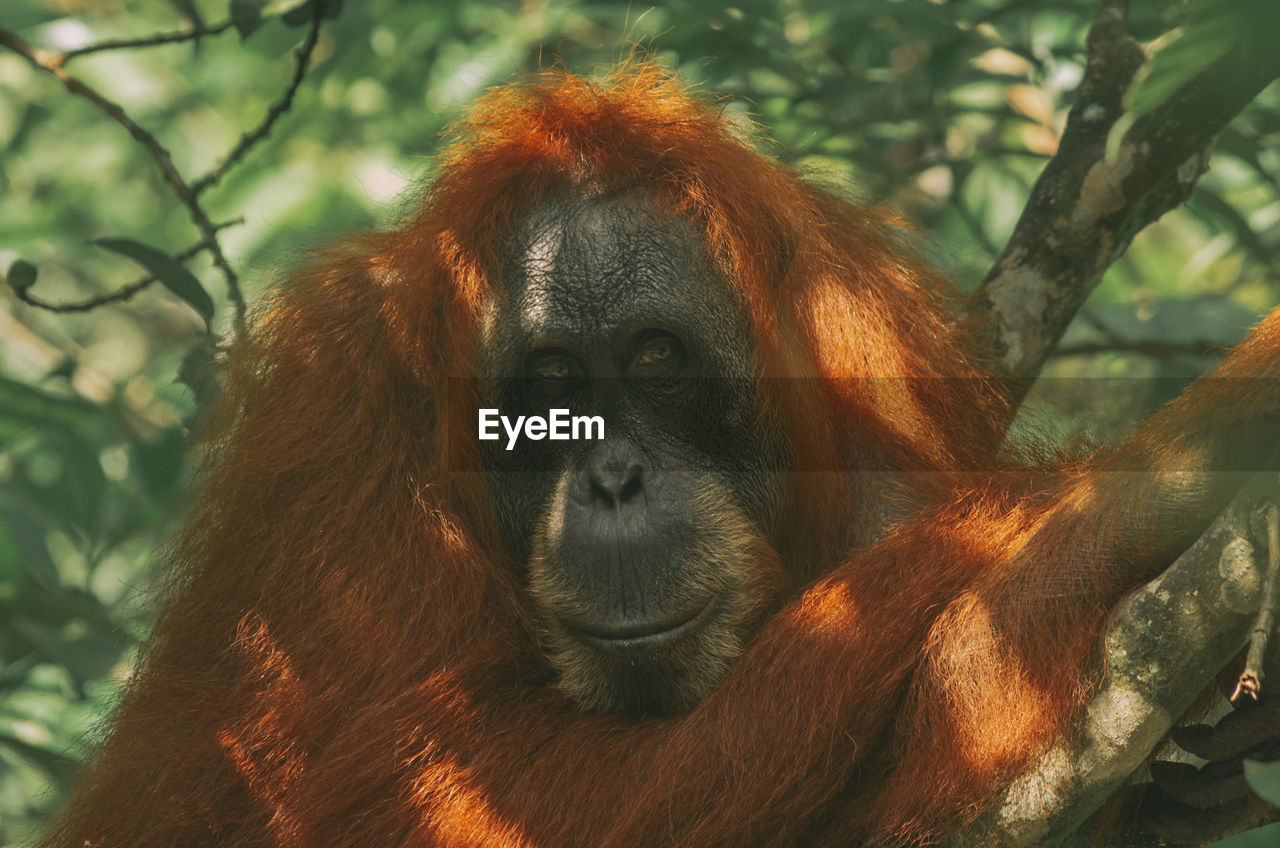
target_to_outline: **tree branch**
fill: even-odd
[[[1263,589],[1263,596],[1254,626],[1249,635],[1249,647],[1244,668],[1239,677],[1235,690],[1230,697],[1233,702],[1245,694],[1256,701],[1261,693],[1264,677],[1264,658],[1270,638],[1275,629],[1277,613],[1277,605],[1280,600],[1280,572],[1280,510],[1274,502],[1265,502],[1259,511],[1267,525],[1268,562]]]
[[[241,139],[223,161],[203,177],[194,182],[191,188],[192,193],[197,196],[214,184],[255,145],[267,137],[276,121],[291,108],[293,97],[303,81],[319,38],[324,8],[323,3],[317,3],[307,37],[303,44],[295,53],[295,68],[293,76],[281,98],[273,105],[257,128],[242,135]]]
[[[129,132],[131,136],[143,146],[157,166],[164,180],[183,205],[205,241],[214,263],[222,273],[235,308],[235,318],[237,333],[243,332],[247,310],[238,278],[225,256],[217,239],[217,229],[199,203],[196,194],[179,173],[168,150],[148,131],[131,118],[124,109],[69,73],[61,64],[63,54],[42,50],[29,45],[9,30],[0,27],[0,45],[7,47],[25,59],[35,68],[49,74],[61,82],[69,92],[90,102],[106,115]]]
[[[1124,97],[1147,55],[1128,33],[1125,0],[1104,0],[1088,35],[1088,67],[1066,125],[1059,149],[1039,178],[1011,240],[967,306],[967,316],[996,355],[1007,374],[1017,378],[1034,377],[1105,270],[1125,250],[1135,233],[1186,198],[1204,167],[1204,155],[1214,136],[1280,72],[1280,50],[1250,42],[1208,67],[1165,102],[1124,129]],[[1025,392],[1030,380],[1013,380],[1014,392]],[[1113,128],[1120,138],[1114,145]]]
[[[126,301],[158,280],[154,275],[147,275],[115,291],[74,302],[59,302],[47,301],[30,294],[30,288],[14,288],[15,296],[24,303],[47,311],[63,313],[86,312],[107,304]],[[184,262],[192,258],[210,248],[211,242],[207,239],[203,239],[173,257],[177,262]],[[245,222],[242,216],[214,225],[215,232]]]
[[[106,40],[60,53],[61,59],[56,63],[60,66],[80,57],[106,51],[143,48],[199,40],[208,36],[216,36],[230,29],[235,24],[231,19],[213,27],[197,26],[191,29],[168,33],[163,33],[132,39]]]
[[[952,848],[1028,848],[1045,845],[1105,845],[1111,841],[1106,833],[1078,831],[1087,818],[1129,780],[1214,676],[1243,645],[1258,610],[1263,588],[1263,572],[1252,543],[1251,521],[1259,501],[1280,494],[1280,477],[1270,472],[1253,480],[1193,546],[1159,577],[1130,596],[1113,613],[1104,639],[1107,673],[1087,707],[1079,729],[1056,744],[1010,785],[995,808],[949,843]]]
[[[1133,353],[1155,358],[1167,358],[1175,356],[1206,357],[1222,355],[1227,348],[1221,343],[1209,340],[1191,340],[1183,342],[1169,342],[1157,340],[1129,340],[1117,339],[1110,341],[1065,345],[1052,350],[1050,355],[1055,358],[1091,355],[1102,353]]]

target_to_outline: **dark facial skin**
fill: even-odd
[[[527,563],[529,588],[543,623],[548,653],[562,689],[586,709],[656,716],[689,709],[718,685],[781,590],[781,572],[767,532],[778,503],[785,444],[777,428],[761,417],[750,332],[743,307],[706,252],[692,223],[659,209],[641,196],[627,195],[553,200],[531,211],[513,241],[484,338],[487,401],[505,416],[546,415],[551,407],[605,419],[604,441],[521,440],[508,452],[506,438],[481,442],[501,525],[512,549]]]

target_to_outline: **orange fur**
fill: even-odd
[[[1147,482],[1112,486],[1097,475],[1172,448],[1275,429],[1276,396],[1218,397],[1202,386],[1128,445],[1086,466],[1023,474],[996,461],[1001,406],[949,316],[950,292],[889,218],[810,185],[741,142],[720,113],[650,65],[635,65],[598,84],[557,72],[488,94],[457,132],[416,215],[394,231],[362,237],[293,278],[271,301],[233,364],[196,505],[170,556],[171,595],[108,738],[46,842],[51,846],[570,846],[846,844],[854,839],[927,841],[973,814],[1002,780],[1066,725],[1085,694],[1096,631],[1115,600],[1156,568],[1164,525]],[[763,384],[785,424],[798,468],[774,544],[797,587],[793,601],[767,623],[721,688],[689,715],[641,722],[579,712],[550,686],[528,602],[496,537],[474,439],[476,345],[503,238],[530,201],[567,187],[641,190],[699,222],[714,256],[750,306]],[[883,472],[854,473],[854,498],[836,477],[846,443],[873,447],[879,464],[908,477],[917,518],[864,549],[867,504],[890,482]],[[1227,367],[1234,373],[1275,377],[1280,319],[1273,316]],[[1221,501],[1194,505],[1197,520]]]

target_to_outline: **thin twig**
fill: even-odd
[[[1264,658],[1270,637],[1275,629],[1277,614],[1277,607],[1280,602],[1280,508],[1273,502],[1266,502],[1257,509],[1266,522],[1268,539],[1268,565],[1264,578],[1262,599],[1256,622],[1250,633],[1248,650],[1245,665],[1230,699],[1234,702],[1243,694],[1256,701],[1260,695],[1264,676]]]
[[[1089,355],[1114,352],[1139,354],[1154,358],[1166,358],[1176,356],[1204,357],[1220,355],[1226,350],[1222,343],[1206,340],[1195,340],[1184,342],[1144,341],[1132,341],[1121,339],[1114,339],[1109,341],[1059,346],[1050,356],[1057,358]]]
[[[190,191],[177,171],[167,150],[146,130],[129,117],[119,105],[109,100],[87,85],[69,74],[58,62],[63,54],[43,50],[30,46],[7,29],[0,28],[0,45],[7,47],[24,58],[34,67],[55,77],[72,93],[91,102],[101,111],[124,128],[140,143],[145,147],[157,165],[165,181],[186,205],[190,197]]]
[[[266,138],[276,121],[291,108],[293,98],[305,77],[311,57],[318,41],[324,9],[322,3],[317,3],[314,10],[311,27],[303,44],[295,53],[295,68],[293,77],[281,98],[272,106],[259,126],[253,130],[245,133],[235,147],[224,160],[207,174],[193,183],[191,188],[193,195],[197,196],[214,184],[256,144]]]
[[[131,39],[106,40],[60,53],[60,65],[82,56],[110,50],[143,48],[190,41],[197,41],[205,37],[219,35],[231,28],[235,24],[231,19],[211,27],[198,26],[192,29]]]
[[[179,173],[168,150],[148,131],[130,117],[123,108],[80,80],[70,75],[62,65],[64,54],[33,48],[8,29],[0,28],[0,46],[5,46],[24,58],[34,67],[57,78],[69,92],[89,101],[110,118],[128,131],[147,151],[159,169],[162,177],[186,209],[207,245],[215,266],[221,271],[235,309],[235,324],[237,335],[245,331],[247,307],[236,275],[216,239],[217,230],[199,203],[197,194]],[[313,26],[317,26],[323,11],[322,5],[317,4]]]
[[[1123,341],[1120,335],[1093,309],[1086,306],[1079,311],[1078,316],[1100,333],[1108,340],[1118,342]]]
[[[52,312],[65,313],[86,312],[107,304],[126,301],[158,280],[154,275],[147,275],[132,283],[107,294],[100,295],[81,301],[66,303],[46,301],[30,294],[30,289],[14,290],[18,299],[32,306]],[[210,248],[209,239],[203,239],[173,257],[177,262],[184,262]],[[215,225],[215,232],[244,222],[244,217],[238,217]]]

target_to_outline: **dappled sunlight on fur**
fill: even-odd
[[[251,710],[247,721],[238,726],[226,725],[219,729],[218,740],[259,805],[270,814],[267,824],[278,846],[306,845],[309,840],[302,817],[293,810],[298,782],[306,771],[307,755],[298,743],[305,737],[305,714],[313,702],[301,685],[288,657],[273,640],[264,621],[251,614],[241,624],[235,640],[251,676],[260,680],[263,687],[254,699],[260,706],[260,710]]]

